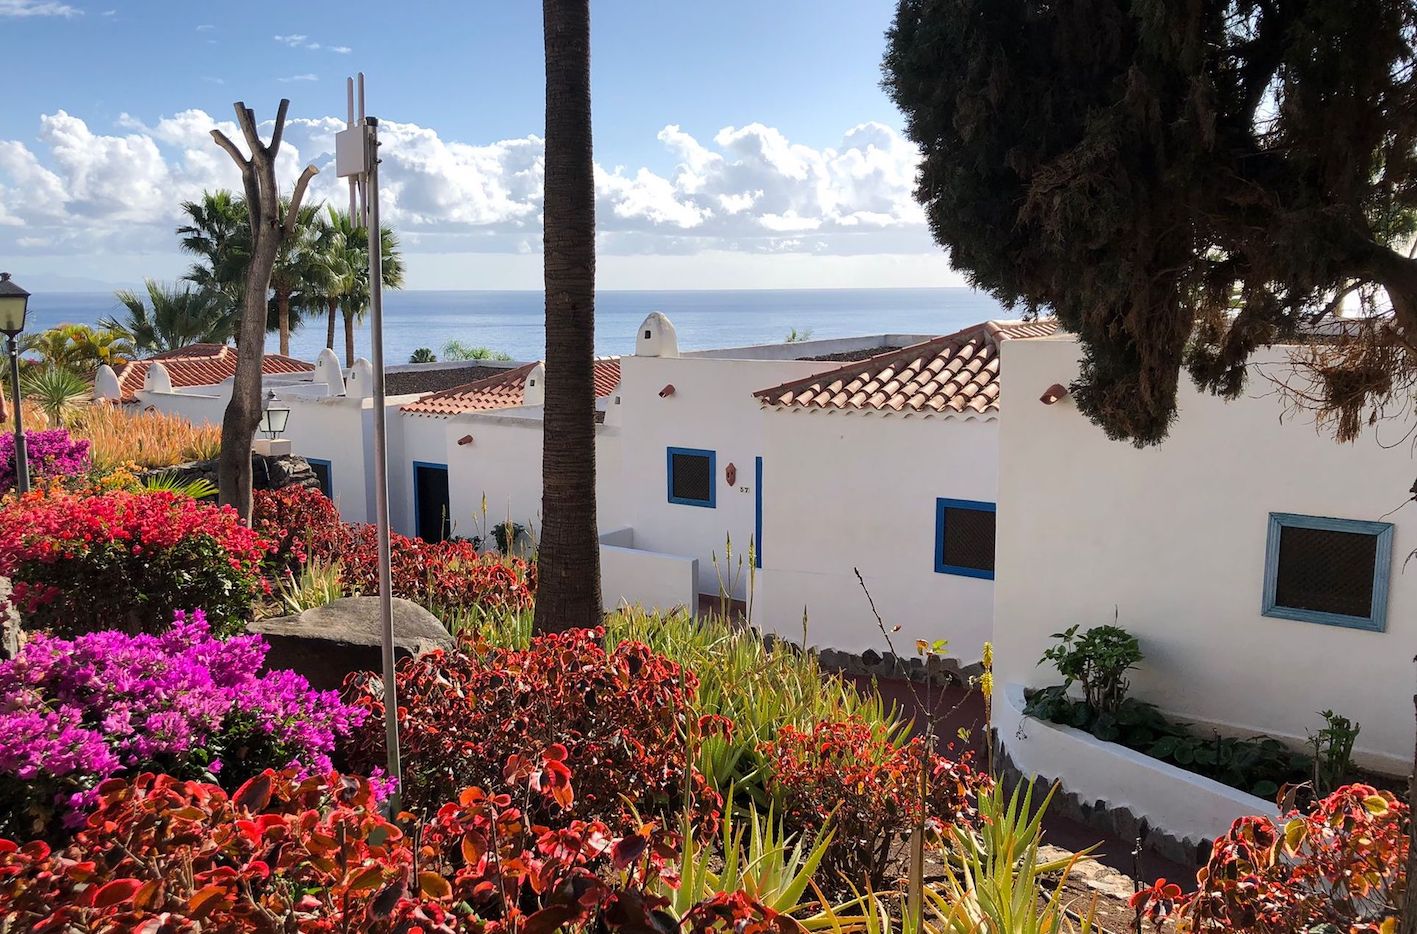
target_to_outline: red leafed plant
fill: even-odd
[[[670,916],[655,883],[672,880],[676,841],[650,824],[617,841],[604,824],[559,816],[554,827],[535,825],[511,795],[467,787],[420,825],[405,814],[405,829],[379,815],[367,781],[334,773],[298,781],[293,774],[266,771],[229,795],[216,786],[151,774],[103,784],[97,809],[69,847],[55,853],[39,841],[22,846],[0,839],[0,928],[76,934],[117,931],[451,932],[546,934],[554,930],[672,931],[679,929],[764,934],[800,927],[741,892],[724,893],[690,908],[680,920]],[[538,800],[542,795],[519,788],[516,800]]]
[[[342,549],[348,534],[332,501],[319,491],[300,487],[289,487],[279,490],[259,490],[254,492],[252,526],[272,544],[271,564],[278,570],[295,572],[312,557],[325,561],[331,560]]]
[[[526,651],[494,648],[464,640],[459,651],[433,653],[401,662],[398,672],[405,800],[412,809],[431,809],[465,784],[500,792],[529,781],[547,789],[569,815],[622,827],[636,822],[626,809],[626,798],[641,815],[667,815],[683,804],[686,788],[700,807],[700,823],[711,830],[718,801],[699,773],[689,767],[683,737],[695,676],[639,643],[624,642],[607,654],[601,630],[576,630],[537,638]],[[347,758],[355,768],[370,768],[384,761],[383,692],[377,677],[367,674],[351,676],[352,702],[369,708],[370,719],[354,736]],[[565,749],[565,758],[548,758],[535,773],[527,770],[549,748]],[[574,797],[562,783],[564,767],[577,776]]]
[[[821,722],[806,730],[784,726],[775,740],[764,745],[768,771],[767,791],[787,830],[813,839],[829,823],[835,833],[820,866],[827,878],[844,878],[882,888],[896,845],[922,819],[920,789],[922,756],[928,755],[928,793],[924,801],[924,819],[937,834],[948,825],[974,820],[977,792],[989,782],[988,776],[972,768],[972,752],[955,759],[927,753],[924,740],[918,737],[898,747],[886,741],[879,730],[858,717],[846,720]]]
[[[167,628],[177,611],[203,608],[214,631],[224,633],[239,627],[262,583],[260,567],[269,547],[259,533],[242,525],[235,511],[164,491],[112,492],[96,495],[41,490],[7,502],[0,512],[0,575],[13,580],[13,596],[25,626],[67,637],[101,629],[156,632]]]
[[[1175,887],[1155,886],[1138,894],[1133,904],[1155,923],[1174,915],[1178,931],[1221,931],[1257,934],[1326,930],[1368,934],[1391,931],[1406,890],[1404,874],[1408,850],[1409,805],[1370,786],[1353,783],[1320,800],[1309,813],[1291,813],[1282,825],[1264,816],[1237,819],[1228,834],[1216,840],[1209,863],[1198,873],[1199,890],[1183,897]]]
[[[435,543],[391,533],[393,594],[444,614],[479,612],[517,612],[531,608],[535,584],[534,568],[520,558],[479,554],[470,541],[458,539]],[[252,525],[274,544],[271,564],[278,574],[297,574],[306,562],[338,563],[346,592],[373,595],[378,593],[377,539],[373,525],[341,522],[333,504],[320,491],[294,487],[276,491],[256,491]]]

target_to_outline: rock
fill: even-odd
[[[302,457],[291,455],[268,456],[259,454],[252,454],[252,487],[257,490],[278,490],[293,486],[315,489],[319,489],[320,483],[309,463]],[[145,470],[138,474],[139,480],[161,476],[172,477],[181,483],[204,479],[214,486],[218,484],[217,460],[207,460],[180,464],[168,467]]]
[[[380,671],[382,664],[379,598],[370,596],[337,599],[326,605],[304,611],[297,615],[262,620],[250,624],[247,630],[264,637],[271,647],[265,661],[268,669],[293,669],[306,677],[316,690],[339,689],[348,674],[358,671]],[[456,642],[436,616],[411,601],[394,598],[393,607],[396,657],[400,659],[454,646]]]

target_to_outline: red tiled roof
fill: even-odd
[[[457,387],[430,394],[401,407],[401,411],[419,415],[448,416],[470,412],[495,410],[523,406],[525,379],[538,364],[529,363],[495,375]],[[594,366],[595,394],[599,399],[612,393],[620,381],[620,358],[596,359]]]
[[[753,393],[763,404],[785,409],[879,411],[891,412],[985,414],[997,413],[999,405],[999,345],[1003,340],[1050,336],[1058,330],[1054,319],[1034,321],[987,322],[947,335]]]
[[[144,359],[131,361],[116,369],[123,402],[136,402],[135,392],[142,388],[148,367],[153,361],[160,361],[168,372],[174,388],[215,385],[233,377],[236,369],[236,349],[226,344],[194,344]],[[262,368],[265,375],[310,372],[315,368],[311,363],[278,354],[267,354],[263,357]]]

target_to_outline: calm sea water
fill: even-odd
[[[682,349],[688,350],[781,342],[794,329],[819,339],[881,333],[944,334],[983,320],[1005,316],[1005,312],[991,297],[967,288],[914,289],[698,291],[607,291],[597,294],[596,351],[602,355],[633,353],[636,328],[650,311],[662,311],[674,322]],[[404,291],[385,294],[385,351],[388,364],[406,362],[415,348],[428,347],[440,355],[445,342],[453,339],[502,351],[517,359],[539,359],[544,353],[544,310],[542,293],[530,291]],[[40,330],[63,322],[92,323],[120,309],[110,293],[35,293],[30,302],[30,330]],[[311,360],[325,343],[325,323],[323,317],[298,331],[292,337],[292,355]],[[369,336],[367,321],[357,332],[357,353],[368,354]],[[337,328],[336,349],[343,350],[342,321]],[[275,336],[267,337],[267,351],[275,350]]]

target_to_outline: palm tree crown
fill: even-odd
[[[130,336],[139,352],[156,353],[174,350],[195,343],[226,343],[234,337],[237,322],[234,309],[226,296],[212,289],[170,285],[147,279],[145,283],[147,301],[134,290],[119,290],[114,296],[125,309],[124,318],[107,317],[102,323],[107,327],[120,330]]]

